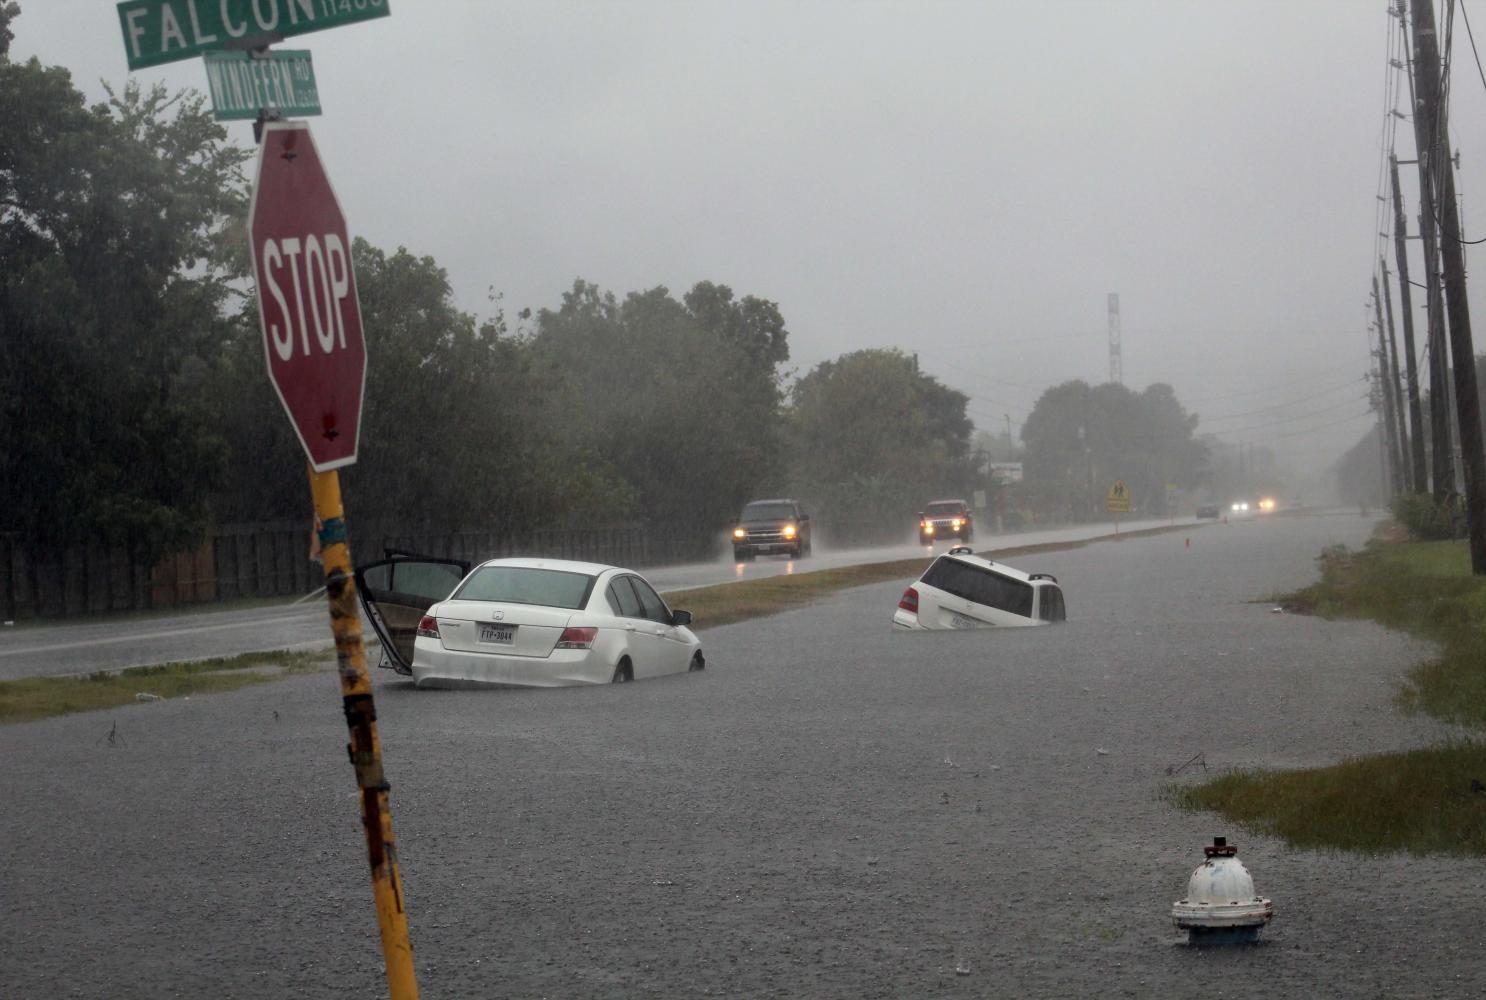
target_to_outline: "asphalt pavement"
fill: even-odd
[[[1013,564],[1058,575],[1068,599],[1069,623],[1051,628],[908,634],[890,632],[891,611],[908,580],[852,589],[806,609],[707,631],[708,671],[633,684],[547,691],[424,692],[384,673],[376,693],[423,997],[1449,997],[1478,995],[1486,873],[1477,860],[1337,855],[1301,850],[1166,804],[1162,789],[1235,767],[1324,765],[1351,755],[1426,744],[1452,731],[1392,709],[1394,683],[1429,647],[1366,622],[1333,622],[1276,612],[1270,597],[1314,579],[1313,557],[1327,544],[1365,541],[1370,522],[1343,516],[1263,519],[1042,554]],[[323,673],[237,692],[0,727],[3,920],[0,924],[0,980],[8,997],[372,997],[386,992],[335,678]],[[1188,949],[1167,917],[1213,834],[1227,835],[1278,914],[1257,948]]]

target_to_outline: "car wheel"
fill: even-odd
[[[751,554],[749,549],[745,547],[735,547],[734,551],[735,561],[747,561]]]
[[[920,533],[919,538],[919,545],[932,545],[932,537]]]
[[[689,666],[689,672],[698,672],[705,670],[705,660],[702,653],[699,651],[694,654]]]
[[[612,683],[627,683],[633,680],[633,668],[630,658],[626,657],[621,659],[616,666],[612,680]]]
[[[800,559],[803,555],[803,546],[797,544],[789,553],[791,559]]]

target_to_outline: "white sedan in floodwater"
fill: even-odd
[[[486,561],[465,574],[463,563],[405,555],[357,570],[358,590],[384,650],[381,665],[412,676],[418,687],[542,687],[621,682],[673,673],[702,670],[706,665],[699,640],[689,628],[691,613],[671,610],[645,578],[630,570],[593,563],[548,559],[508,558]]]

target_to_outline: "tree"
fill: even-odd
[[[7,54],[17,5],[7,4],[0,17],[0,180],[0,436],[7,444],[0,452],[0,525],[42,545],[64,545],[99,537],[128,545],[147,559],[191,542],[208,519],[208,499],[223,469],[222,440],[211,418],[210,374],[226,334],[232,281],[241,274],[221,249],[245,202],[241,164],[248,154],[230,145],[199,95],[169,95],[159,86],[144,92],[135,84],[89,108],[63,68],[12,62]]]
[[[1023,428],[1026,485],[1044,511],[1091,518],[1099,514],[1105,490],[1117,479],[1127,483],[1135,509],[1164,512],[1167,483],[1183,489],[1195,487],[1206,472],[1207,447],[1193,436],[1199,418],[1183,409],[1171,387],[1157,382],[1139,394],[1116,382],[1093,387],[1077,379],[1048,389],[1039,399]]]
[[[888,528],[905,523],[933,492],[962,489],[969,470],[969,441],[973,425],[965,414],[968,397],[919,372],[913,358],[896,349],[873,349],[854,352],[822,363],[795,383],[789,419],[793,443],[794,476],[800,492],[816,501],[842,532],[847,522]]]
[[[678,302],[664,286],[630,294],[622,301],[579,279],[556,310],[542,310],[537,317],[536,349],[565,375],[566,387],[560,419],[588,454],[603,456],[605,474],[626,484],[635,515],[676,535],[697,539],[708,537],[779,469],[779,366],[788,356],[787,331],[776,304],[752,297],[736,300],[728,287],[702,282]]]

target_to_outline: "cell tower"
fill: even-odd
[[[1118,293],[1108,293],[1108,339],[1109,361],[1109,382],[1123,385],[1121,347],[1121,325],[1119,299]]]

